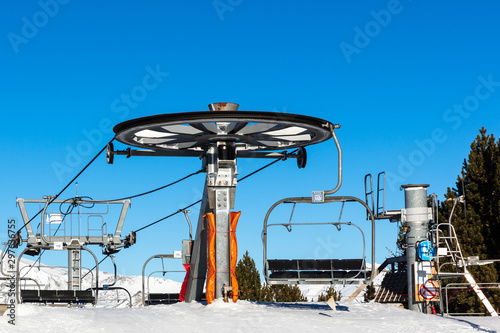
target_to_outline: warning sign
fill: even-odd
[[[438,294],[439,288],[436,282],[429,280],[428,280],[424,282],[424,283],[420,285],[419,290],[419,294],[422,298],[423,299],[427,301],[430,301],[436,298]]]
[[[434,282],[432,280],[433,275],[436,273],[435,263],[427,261],[421,261],[415,263],[415,288],[414,286],[415,300],[416,302],[433,301],[439,301],[438,289],[439,291],[438,285]],[[427,289],[430,291],[428,293]]]

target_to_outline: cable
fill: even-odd
[[[55,231],[53,236],[55,236],[66,218],[67,215],[71,213],[74,207],[73,205],[70,205],[67,210],[66,213],[61,213],[63,216],[62,222],[59,225]],[[46,250],[47,249],[43,249],[37,259],[34,263],[23,276],[22,278],[26,277],[27,275],[36,264],[38,262],[40,268],[41,260],[41,259]]]
[[[156,224],[169,218],[174,216],[179,213],[201,202],[202,201],[201,199],[179,210],[149,224],[134,231],[136,233],[140,231]],[[284,159],[280,158],[279,158],[272,162],[271,162],[264,166],[254,171],[238,180],[238,182],[240,182],[253,175],[276,163]],[[296,150],[291,153],[298,151]]]
[[[81,281],[92,271],[97,267],[97,265],[101,264],[108,256],[109,258],[109,254],[107,255],[95,266],[91,269],[82,277],[81,277],[80,281]]]
[[[78,206],[89,209],[93,208],[95,204],[93,202],[89,205],[86,206],[82,203],[76,203],[79,201],[86,201],[81,199],[86,198],[90,200],[92,200],[92,198],[88,196],[82,196],[84,197],[75,196],[77,197],[70,198],[63,201],[59,206],[59,210],[61,214],[61,215],[65,216],[72,213],[73,209]],[[70,205],[66,211],[66,213],[63,213],[62,208],[62,206],[67,203],[70,203]]]
[[[176,212],[164,217],[141,228],[134,231],[136,233],[151,226],[169,218],[174,216],[175,215],[201,202],[202,201],[201,199],[177,211]]]
[[[130,199],[153,193],[178,183],[195,175],[205,171],[204,169],[201,169],[188,175],[173,182],[155,189],[145,192],[131,196],[110,200],[92,200],[93,203],[112,201],[119,201],[127,199]]]
[[[240,182],[249,177],[253,175],[258,172],[259,172],[268,167],[282,160],[280,159],[278,159],[270,163],[263,167],[262,167],[247,175],[238,180],[238,182]]]

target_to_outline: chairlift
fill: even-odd
[[[311,197],[291,197],[280,200],[273,204],[266,214],[262,231],[264,276],[267,284],[305,284],[366,283],[373,280],[377,273],[375,266],[375,220],[372,210],[363,200],[350,196],[331,196],[340,189],[342,182],[342,149],[332,126],[331,131],[338,153],[338,176],[337,185],[330,191],[313,191]],[[272,226],[285,226],[290,232],[293,225],[315,226],[322,225],[333,225],[338,228],[344,224],[358,228],[361,232],[363,240],[363,253],[361,258],[343,259],[268,259],[268,228]],[[301,204],[311,204],[315,205],[331,203],[342,203],[342,208],[338,221],[334,222],[291,223],[291,218],[288,223],[268,223],[269,217],[275,208],[284,203]],[[371,222],[371,270],[367,269],[365,255],[365,246],[364,235],[360,227],[353,223],[340,221],[345,203],[360,203],[366,211],[368,218]]]
[[[189,229],[189,240],[182,240],[182,251],[176,251],[172,254],[156,254],[147,259],[143,266],[142,273],[142,302],[143,306],[149,305],[168,304],[176,303],[183,300],[182,289],[177,293],[154,293],[150,292],[150,279],[153,274],[162,273],[164,276],[173,273],[183,273],[188,274],[189,270],[189,264],[191,260],[192,244],[193,244],[192,235],[192,226],[188,215],[191,211],[183,209],[178,212],[183,212]],[[182,259],[182,264],[186,270],[170,270],[165,268],[164,263],[164,259]],[[162,269],[151,272],[146,278],[145,274],[148,263],[154,259],[161,259],[162,265]]]
[[[110,255],[135,243],[135,232],[122,238],[121,234],[126,214],[130,205],[130,200],[107,200],[99,201],[77,196],[67,200],[54,200],[54,197],[48,196],[41,199],[26,199],[18,198],[16,202],[20,209],[27,233],[27,238],[19,243],[26,242],[27,246],[18,257],[16,270],[18,277],[20,273],[19,265],[23,255],[41,255],[45,250],[62,251],[67,251],[68,259],[68,290],[61,290],[21,289],[18,278],[16,282],[16,287],[19,303],[27,302],[34,303],[62,303],[75,304],[90,303],[94,305],[98,302],[98,291],[104,289],[99,286],[99,265],[96,255],[86,246],[91,245],[99,245],[103,250],[103,254]],[[82,279],[81,250],[89,252],[95,261],[95,286],[87,290],[81,290]],[[108,234],[108,224],[103,218],[111,212],[111,206],[118,206],[121,205],[121,210],[114,234]],[[34,229],[26,208],[26,204],[36,204],[43,207],[40,211],[41,220]],[[70,205],[65,211],[60,208],[66,204]],[[78,207],[75,212],[71,207]],[[50,207],[56,207],[59,203],[59,209]]]

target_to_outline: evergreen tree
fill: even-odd
[[[402,222],[399,227],[398,236],[397,241],[396,239],[397,251],[397,255],[400,256],[406,256],[406,233],[407,229]],[[397,271],[400,272],[406,271],[407,267],[407,265],[406,261],[404,262],[398,262],[397,265]]]
[[[297,286],[282,285],[262,286],[259,272],[256,268],[255,262],[249,255],[247,250],[236,266],[236,275],[238,282],[240,292],[239,295],[239,299],[244,300],[270,302],[296,302],[307,301],[307,299],[303,296],[299,287]]]
[[[318,302],[324,302],[328,301],[332,296],[334,299],[334,301],[340,301],[341,299],[341,292],[336,290],[335,289],[333,286],[330,286],[326,291],[326,296],[323,292],[319,295],[318,300]]]
[[[373,283],[373,282],[365,288],[364,299],[365,302],[368,302],[374,299],[375,293],[375,287]]]
[[[445,196],[448,199],[456,198],[464,194],[462,187],[462,182],[465,191],[466,212],[461,204],[457,204],[451,220],[456,232],[464,257],[477,256],[481,259],[500,259],[500,141],[496,142],[493,135],[486,135],[486,129],[482,128],[479,134],[471,145],[471,150],[467,159],[463,162],[462,174],[457,177],[456,188],[448,190]],[[450,300],[450,312],[481,312],[486,310],[474,292],[464,292],[456,295]],[[498,282],[500,267],[498,263],[481,266],[469,266],[469,270],[477,282]],[[448,219],[453,203],[452,201],[444,201],[441,206],[440,222]],[[497,310],[500,306],[500,292],[484,292]]]
[[[239,299],[244,300],[261,301],[263,300],[262,289],[260,278],[260,274],[256,267],[254,260],[250,256],[247,250],[236,266],[236,275],[238,282],[240,292],[239,295]]]
[[[273,285],[270,289],[273,296],[273,302],[302,302],[307,301],[307,298],[302,295],[300,288],[296,285]]]

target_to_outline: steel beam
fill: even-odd
[[[197,301],[201,301],[206,276],[207,264],[207,233],[203,216],[209,211],[208,198],[207,181],[205,185],[198,221],[197,229],[191,255],[190,272],[188,278],[186,287],[185,300],[186,302]]]

